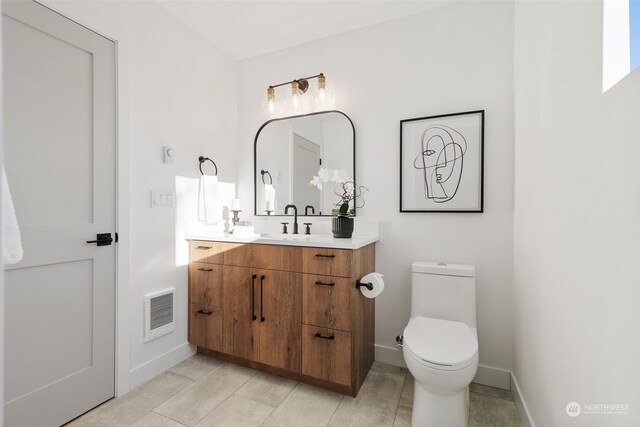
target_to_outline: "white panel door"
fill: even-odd
[[[321,209],[320,200],[321,193],[317,188],[309,185],[309,183],[320,168],[321,147],[317,144],[293,132],[293,134],[292,179],[292,193],[291,202],[297,205],[299,212],[304,212],[305,206],[313,206],[316,214],[319,214]]]
[[[97,233],[111,233],[115,238],[116,133],[115,110],[115,46],[113,42],[34,2],[4,1],[2,21],[4,65],[5,167],[23,239],[24,261],[5,269],[6,294],[5,321],[5,426],[59,426],[114,396],[115,280],[115,244],[100,246],[85,241],[95,240]]]

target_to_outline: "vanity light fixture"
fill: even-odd
[[[301,98],[309,89],[309,80],[316,78],[318,81],[318,100],[320,104],[324,104],[326,97],[326,78],[323,73],[317,74],[317,75],[296,79],[290,81],[269,86],[267,90],[267,106],[269,113],[274,114],[277,106],[276,100],[275,89],[282,86],[289,85],[291,86],[291,107],[297,110],[302,103]]]

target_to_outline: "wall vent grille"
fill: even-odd
[[[145,325],[144,330],[144,341],[147,342],[169,333],[175,330],[175,288],[151,294],[145,295],[144,320]]]

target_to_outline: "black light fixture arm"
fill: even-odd
[[[271,85],[268,87],[272,88],[275,88],[287,85],[289,85],[295,82],[307,81],[324,75],[323,73],[319,73],[319,74],[307,77],[300,78],[292,80],[287,82],[281,83],[275,85]]]

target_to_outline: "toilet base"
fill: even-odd
[[[467,387],[457,393],[449,394],[437,394],[430,391],[423,387],[415,381],[412,417],[411,427],[468,427],[469,401],[469,388]]]

